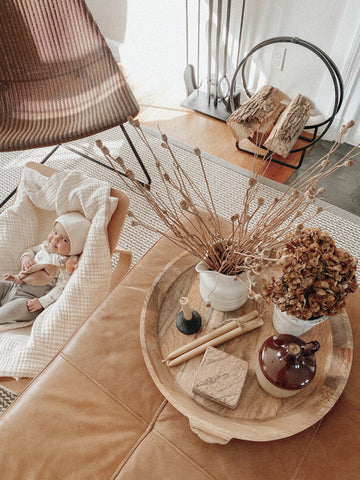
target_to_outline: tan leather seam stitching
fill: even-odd
[[[111,480],[115,479],[136,450],[143,441],[149,434],[152,431],[157,420],[162,411],[165,407],[168,402],[165,398],[157,410],[154,414],[152,419],[147,428],[143,433],[137,440],[133,446],[128,452],[127,454],[120,463],[110,479]]]
[[[216,480],[216,478],[214,477],[201,466],[192,458],[182,450],[170,440],[160,432],[158,430],[154,429],[154,433],[161,437],[167,443],[182,456],[186,458],[189,462],[195,466],[206,476],[210,479],[212,480]]]
[[[315,429],[310,439],[306,444],[306,448],[302,457],[299,461],[297,466],[290,480],[296,480],[301,469],[310,450],[319,430],[323,419],[320,419],[320,420],[317,424]]]
[[[131,414],[143,423],[149,426],[149,423],[126,405],[113,394],[105,387],[84,370],[71,360],[63,353],[60,353],[59,356],[76,370],[88,379],[94,384],[98,387],[110,398]]]
[[[83,375],[100,388],[103,392],[135,417],[147,425],[146,429],[143,433],[137,440],[133,446],[128,452],[118,466],[118,467],[109,480],[114,480],[120,472],[139,446],[152,430],[182,456],[195,466],[205,475],[212,480],[216,480],[190,457],[166,437],[154,428],[158,418],[168,402],[165,398],[162,402],[149,423],[125,405],[100,383],[75,363],[62,352],[58,355],[82,375]],[[295,478],[290,480],[296,480]]]

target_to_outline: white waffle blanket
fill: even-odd
[[[20,270],[20,254],[29,247],[38,244],[46,238],[57,216],[70,211],[80,211],[92,222],[78,269],[73,273],[70,280],[60,298],[41,313],[36,319],[32,326],[0,331],[0,376],[25,377],[34,377],[57,354],[90,313],[108,292],[111,273],[111,260],[106,229],[109,220],[116,206],[117,200],[110,197],[110,186],[106,183],[89,177],[78,171],[61,171],[48,178],[25,166],[18,190],[15,203],[0,215],[0,276],[7,272],[15,273]]]

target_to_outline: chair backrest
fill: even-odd
[[[116,249],[120,234],[122,230],[125,221],[128,208],[129,204],[129,199],[125,193],[117,189],[111,188],[110,193],[111,196],[118,199],[118,203],[116,209],[113,214],[109,222],[107,229],[109,245],[110,249],[110,253],[113,254]],[[49,177],[54,174],[57,170],[53,168],[46,165],[40,164],[33,162],[28,162],[25,167],[31,168],[45,176]]]
[[[57,144],[87,136],[126,122],[129,115],[135,116],[138,112],[139,107],[119,67],[105,41],[84,0],[0,0],[0,151],[23,149]]]

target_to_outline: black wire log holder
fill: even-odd
[[[270,160],[281,165],[294,169],[300,168],[307,150],[320,140],[327,132],[334,120],[342,104],[344,92],[343,82],[339,71],[332,59],[323,51],[318,47],[311,43],[296,37],[282,36],[268,39],[254,46],[238,65],[232,78],[228,99],[227,101],[209,102],[207,94],[194,85],[187,91],[191,94],[180,104],[183,106],[221,121],[225,122],[231,113],[240,107],[240,95],[237,90],[237,77],[241,73],[241,80],[244,91],[249,99],[252,95],[249,91],[245,76],[245,67],[249,59],[254,53],[263,48],[276,43],[289,43],[301,46],[309,50],[317,56],[325,65],[330,74],[334,90],[334,102],[332,111],[329,117],[319,123],[305,126],[304,129],[310,131],[310,135],[301,135],[297,138],[306,142],[303,146],[293,148],[288,154],[301,153],[298,163],[294,165],[274,157],[274,153],[262,145],[255,143],[253,138],[248,137],[248,140],[257,147],[264,151],[264,154],[258,153],[257,156],[266,160]],[[239,142],[236,142],[236,148],[240,151],[251,154],[255,153],[248,149],[240,147]],[[324,127],[320,134],[319,133],[320,127]]]
[[[301,156],[297,165],[292,165],[286,162],[273,157],[273,152],[260,145],[256,146],[267,151],[264,155],[258,154],[259,157],[288,167],[294,169],[300,168],[307,149],[311,147],[323,137],[330,127],[342,104],[344,87],[340,73],[333,61],[326,53],[316,46],[311,43],[296,37],[287,37],[275,37],[262,42],[253,47],[240,63],[235,71],[230,88],[230,110],[233,111],[237,108],[235,99],[237,94],[235,92],[237,76],[241,72],[242,85],[249,99],[251,96],[246,82],[244,69],[249,58],[257,51],[265,47],[275,43],[290,43],[298,45],[308,49],[316,55],[322,60],[329,72],[333,83],[334,91],[334,105],[330,116],[326,119],[319,123],[305,126],[303,130],[313,130],[311,138],[302,135],[298,137],[308,143],[300,148],[291,149],[290,154],[301,152]],[[253,153],[252,151],[239,146],[239,142],[236,142],[237,149],[246,153]],[[318,135],[319,128],[324,126],[322,132]],[[247,139],[254,143],[252,138]]]

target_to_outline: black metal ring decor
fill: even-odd
[[[344,90],[342,78],[338,69],[330,57],[326,53],[316,46],[311,43],[296,37],[282,36],[284,37],[275,37],[262,42],[253,47],[250,51],[242,60],[236,69],[232,79],[230,90],[229,101],[231,112],[236,109],[234,95],[235,95],[236,81],[239,72],[241,71],[242,84],[249,99],[251,95],[247,87],[244,70],[248,59],[257,51],[262,48],[275,43],[293,43],[305,47],[315,54],[323,61],[331,76],[334,88],[334,105],[331,115],[320,123],[306,126],[303,129],[314,129],[312,140],[306,137],[298,137],[309,142],[308,144],[300,148],[293,149],[288,153],[294,153],[302,151],[302,155],[298,165],[294,166],[273,158],[272,161],[289,167],[295,169],[299,168],[302,162],[306,150],[312,146],[322,138],[330,127],[333,122],[335,117],[341,106],[343,99],[343,92]],[[317,136],[318,130],[322,125],[326,125],[321,134]],[[238,149],[250,153],[249,151],[239,147],[237,141],[236,145]],[[269,152],[262,157],[269,158],[273,152]],[[253,139],[249,138],[250,142]],[[260,147],[265,149],[265,147]]]

